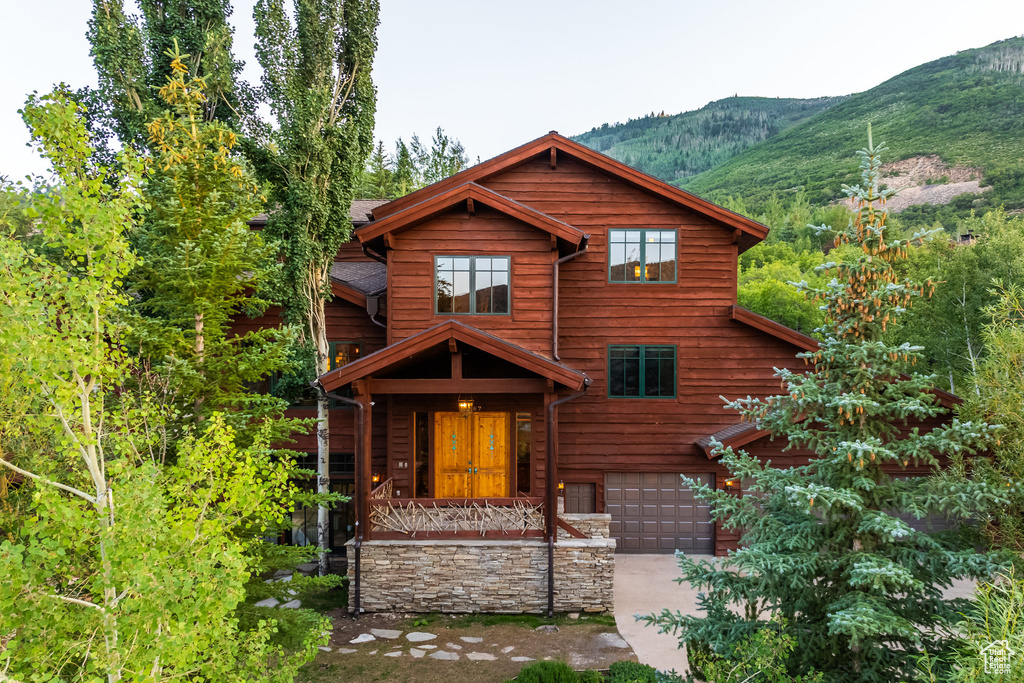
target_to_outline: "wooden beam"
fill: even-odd
[[[550,149],[550,166],[553,171],[557,168],[557,149],[554,145]]]
[[[450,337],[448,341],[449,351],[454,354],[458,352],[458,345],[457,341],[454,337]]]
[[[392,250],[396,248],[395,243],[395,238],[394,233],[389,232],[384,234],[384,240],[387,247]]]
[[[733,231],[730,243],[733,244],[738,244],[743,234],[743,233],[739,228],[733,230]]]
[[[472,197],[467,199],[467,210],[470,215],[473,216],[475,215],[475,206],[474,201]]]
[[[515,378],[509,379],[376,379],[369,381],[369,390],[376,394],[456,394],[461,393],[484,394],[500,394],[545,393],[545,383],[544,379]]]
[[[463,380],[463,369],[462,365],[463,357],[461,353],[457,352],[451,354],[451,380]]]
[[[557,523],[558,527],[566,531],[571,537],[579,539],[586,539],[588,537],[571,525],[569,524],[560,517],[557,517]]]

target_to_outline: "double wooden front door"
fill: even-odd
[[[508,495],[509,485],[509,413],[489,412],[475,412],[465,416],[459,413],[447,413],[437,412],[435,416],[434,434],[435,498],[469,498],[504,497]]]

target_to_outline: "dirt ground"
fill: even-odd
[[[617,634],[613,617],[580,615],[578,619],[563,616],[550,620],[527,616],[364,615],[356,622],[341,609],[330,613],[334,624],[328,652],[320,652],[315,660],[301,669],[298,683],[358,682],[405,683],[500,683],[515,676],[529,661],[512,661],[512,657],[528,657],[534,660],[550,659],[564,661],[576,669],[605,669],[618,660],[637,661],[631,648],[610,645],[615,640],[601,634]],[[355,645],[348,642],[363,634],[370,633],[371,629],[386,629],[403,631],[398,639],[380,639]],[[413,658],[409,651],[418,645],[407,640],[406,635],[413,632],[435,634],[436,638],[419,644],[429,646],[422,658]],[[458,661],[433,659],[428,655],[442,651],[459,654]],[[472,661],[466,657],[470,653],[494,656],[493,661]],[[536,625],[554,622],[558,632],[536,631]],[[463,641],[463,637],[483,639],[478,643]],[[384,656],[399,651],[399,656]],[[356,651],[344,653],[338,649]]]

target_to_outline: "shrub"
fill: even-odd
[[[620,661],[612,664],[609,669],[609,683],[658,683],[657,670],[650,666],[636,662],[628,661]]]
[[[522,669],[514,681],[518,683],[580,683],[580,677],[573,669],[564,662],[550,661],[538,661]]]

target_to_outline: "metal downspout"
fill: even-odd
[[[577,257],[583,254],[587,251],[589,244],[589,235],[584,235],[582,248],[575,252],[560,258],[555,261],[553,267],[553,306],[552,329],[552,355],[555,361],[561,361],[558,352],[558,324],[559,302],[558,288],[559,286],[559,266],[564,263]]]
[[[363,446],[364,405],[360,401],[328,392],[323,387],[317,379],[312,384],[330,398],[357,408],[357,420],[355,430],[355,460],[357,464],[355,468],[356,510],[362,510],[361,504],[363,495],[361,459]],[[358,620],[361,607],[361,548],[363,537],[363,528],[357,514],[355,524],[355,536],[353,546],[355,551],[354,568],[354,608],[353,619]]]
[[[548,478],[546,507],[547,512],[548,558],[548,616],[552,617],[554,613],[554,545],[557,532],[557,509],[555,492],[557,485],[552,476],[554,469],[554,440],[553,436],[554,412],[559,405],[583,396],[587,391],[592,381],[589,377],[585,377],[583,390],[552,402],[548,405],[546,429],[547,463],[547,472]]]
[[[372,322],[381,327],[387,329],[387,324],[378,320],[379,308],[379,296],[388,290],[386,286],[371,293],[366,294],[366,310],[369,315]]]

